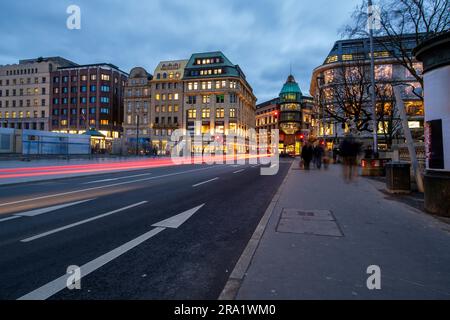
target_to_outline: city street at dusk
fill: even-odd
[[[139,313],[156,320],[225,319],[289,320],[299,318],[303,312],[330,312],[330,316],[355,314],[353,304],[370,301],[412,301],[401,310],[417,314],[421,301],[450,301],[450,2],[446,0],[211,0],[91,1],[43,0],[37,5],[20,0],[0,3],[0,35],[3,45],[0,55],[0,308],[17,316],[28,310],[34,317],[46,314],[93,316],[89,309],[125,318]],[[384,310],[370,305],[371,313]]]

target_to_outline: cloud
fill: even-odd
[[[15,1],[3,2],[0,14],[0,36],[3,44],[0,56],[0,64],[16,63],[19,59],[59,55],[79,63],[90,63],[105,62],[112,63],[127,71],[136,66],[142,66],[152,73],[159,61],[173,59],[188,59],[193,52],[222,50],[233,63],[241,65],[260,103],[277,95],[287,77],[291,64],[294,73],[304,93],[308,93],[312,70],[323,62],[338,37],[337,31],[348,19],[353,8],[360,0],[335,1],[331,0],[129,0],[93,0],[44,0],[39,1]],[[66,8],[72,4],[80,5],[82,14],[82,30],[68,30],[66,26]]]

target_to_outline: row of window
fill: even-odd
[[[22,126],[22,122],[17,122],[19,123],[9,123],[9,128],[14,129],[19,129],[19,130],[23,128],[27,130],[31,129],[32,130],[38,130],[38,124],[39,126],[39,130],[44,131],[45,129],[45,123],[43,122],[31,122],[33,123],[25,122]],[[2,127],[7,128],[8,124],[6,123],[0,123],[0,127]]]
[[[70,104],[77,104],[78,100],[81,104],[86,104],[88,101],[87,97],[80,97],[79,99],[75,98],[71,98],[70,100]],[[58,98],[54,98],[53,101],[53,105],[59,105],[60,103],[64,105],[68,104],[69,100],[68,98],[64,98],[60,99]],[[108,103],[110,102],[110,98],[108,97],[100,97],[100,103]],[[91,96],[93,97],[89,97],[89,103],[96,103],[97,101],[97,97],[95,96]]]
[[[225,103],[225,96],[226,95],[223,94],[219,95],[215,95],[216,100],[215,100],[217,104],[221,104]],[[186,103],[192,105],[197,104],[197,96],[188,96]],[[202,95],[201,98],[203,100],[201,100],[203,104],[207,104],[211,103],[211,95]],[[229,94],[229,103],[237,103],[238,99],[236,94]]]
[[[179,93],[175,93],[173,94],[156,94],[155,96],[155,100],[158,101],[166,101],[166,100],[170,101],[175,100],[173,101],[178,101],[179,99]]]
[[[3,113],[0,110],[0,120],[1,118],[2,120],[4,115],[4,119],[15,119],[20,118],[20,119],[27,118],[38,118],[39,112],[37,111],[32,111],[34,112],[28,111],[23,112],[25,111],[15,112],[17,111],[9,112],[7,111]],[[45,118],[47,116],[46,115],[45,111],[41,111],[40,116],[41,114],[41,118]]]
[[[223,62],[223,59],[220,57],[215,57],[211,58],[197,59],[195,61],[195,65],[204,65],[215,64],[219,64]]]
[[[35,77],[34,80],[34,82],[32,82],[32,78],[20,78],[18,82],[17,79],[12,79],[12,81],[11,81],[8,79],[5,80],[5,86],[9,86],[11,83],[13,86],[18,85],[22,85],[35,83],[33,84],[39,84],[39,77]],[[41,83],[46,83],[46,77],[42,77],[41,79]],[[4,85],[3,84],[3,80],[0,80],[0,86]]]
[[[163,79],[180,79],[181,75],[179,72],[170,72],[168,73],[158,73],[156,76],[156,77],[158,80]]]
[[[155,112],[157,113],[161,113],[170,112],[168,113],[175,112],[175,113],[179,112],[179,106],[177,105],[171,106],[173,105],[164,106],[165,105],[161,106],[156,106],[155,108]]]
[[[202,76],[217,75],[222,75],[223,73],[223,69],[219,68],[215,69],[211,69],[197,70],[191,70],[188,74],[192,77]]]
[[[69,120],[65,119],[61,120],[52,120],[52,126],[56,127],[59,126],[68,126],[69,124]],[[102,126],[108,126],[110,122],[106,119],[102,119],[104,120],[100,120],[99,123]],[[91,125],[96,126],[97,124],[97,120],[95,119],[91,119],[87,122]],[[76,119],[71,119],[70,122],[70,126],[75,126],[78,124],[77,123]],[[78,121],[79,125],[83,125],[87,123],[86,120],[81,119]]]
[[[81,115],[86,115],[86,112],[89,112],[90,115],[95,115],[97,111],[97,107],[91,107],[87,109],[83,108],[79,109],[74,108],[70,109],[70,114],[73,115],[77,115],[78,113]],[[52,111],[52,115],[56,116],[63,115],[63,116],[68,115],[69,111],[68,109],[53,109]],[[100,109],[100,114],[109,114],[110,112],[110,108],[108,107],[103,107],[101,108]]]
[[[223,80],[219,81],[215,81],[213,84],[213,81],[194,82],[188,82],[187,89],[188,91],[199,90],[201,87],[201,90],[205,90],[220,89],[227,88],[227,82],[226,80]],[[229,88],[232,89],[236,89],[238,86],[237,81],[229,81]]]
[[[4,101],[4,105],[2,100],[0,100],[0,108],[4,107],[6,108],[13,107],[38,107],[39,105],[39,101],[38,99],[28,100],[30,99],[26,100],[13,100],[9,101],[9,100]],[[40,106],[44,107],[47,105],[46,100],[47,99],[41,99]]]
[[[69,87],[65,87],[59,88],[60,87],[56,87],[52,89],[54,94],[59,94],[60,92],[64,93],[68,93],[69,91]],[[105,85],[101,85],[103,86],[100,86],[100,91],[105,93],[110,92],[110,86]],[[98,91],[97,90],[97,86],[96,85],[93,85],[89,86],[89,91],[93,93]],[[88,90],[87,86],[80,86],[79,91],[79,92],[84,93],[88,91]],[[71,93],[78,93],[78,87],[72,86],[70,89]]]
[[[201,118],[204,119],[210,119],[211,117],[211,109],[207,108],[205,108],[201,110]],[[197,110],[195,109],[191,109],[187,111],[188,120],[189,119],[197,119]],[[223,108],[219,108],[215,110],[216,116],[216,118],[225,118],[225,109]],[[234,108],[230,108],[229,111],[229,118],[236,118],[236,109]]]
[[[42,95],[46,95],[46,88],[44,87],[39,90],[39,88],[35,88],[19,89],[18,91],[15,89],[9,90],[5,90],[5,96],[7,97],[11,95],[12,96],[24,96],[37,95],[41,94]],[[3,95],[3,90],[0,90],[0,97],[4,96]]]
[[[6,73],[7,76],[16,75],[33,74],[39,73],[37,68],[28,68],[26,69],[7,70]]]
[[[53,83],[59,83],[61,79],[62,83],[68,83],[69,81],[69,76],[64,76],[60,77],[58,76],[54,76],[53,79]],[[99,78],[103,81],[110,81],[111,76],[107,74],[101,74]],[[89,77],[91,81],[97,81],[97,74],[91,74]],[[80,80],[84,82],[88,80],[88,75],[80,75]],[[77,82],[78,78],[77,76],[72,76],[71,78],[71,82]],[[115,78],[115,83],[117,83],[119,79]]]

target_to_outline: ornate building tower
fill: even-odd
[[[294,77],[290,74],[280,93],[279,98],[280,113],[279,117],[280,139],[280,144],[283,144],[284,152],[290,154],[298,154],[301,144],[301,140],[304,140],[304,135],[302,138],[302,102],[303,96],[299,86]]]

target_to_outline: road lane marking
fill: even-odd
[[[76,227],[80,225],[84,224],[112,215],[116,213],[122,212],[129,209],[140,206],[149,202],[145,201],[144,201],[126,207],[109,212],[104,214],[87,219],[68,225],[34,236],[20,241],[23,243],[26,243],[45,237],[65,230]]]
[[[219,180],[219,179],[217,176],[216,178],[208,180],[209,181],[205,181],[194,185],[191,187],[195,188],[202,185],[213,182],[214,181]]]
[[[153,237],[166,229],[164,228],[158,227],[139,237],[115,249],[84,265],[80,268],[82,272],[82,278],[85,277],[103,266],[112,261]],[[18,300],[45,300],[66,288],[68,276],[65,275],[19,298]]]
[[[142,174],[129,176],[114,178],[99,180],[89,182],[85,183],[82,184],[84,185],[93,184],[105,182],[110,182],[115,181],[122,180],[130,178],[134,178],[139,177],[152,175],[152,173],[145,173],[147,174]]]
[[[168,219],[152,225],[152,227],[156,227],[171,228],[176,229],[178,228],[194,215],[197,211],[201,209],[205,204],[203,204],[199,206],[184,212],[178,215],[172,217]]]
[[[243,169],[233,172],[233,174],[237,174],[245,171],[245,169]]]
[[[96,199],[90,199],[86,200],[75,202],[60,205],[44,208],[38,209],[25,212],[19,213],[14,214],[14,216],[27,217],[33,217],[55,211],[65,208],[78,205],[84,203],[95,200]]]
[[[3,222],[4,222],[16,219],[21,218],[20,216],[11,216],[6,218],[0,219],[0,223]]]
[[[191,170],[175,173],[163,175],[142,179],[135,180],[112,184],[84,189],[49,195],[33,198],[15,201],[14,202],[4,203],[0,204],[0,207],[23,203],[39,200],[63,196],[90,191],[108,188],[142,182],[154,180],[160,178],[170,177],[194,172],[209,170],[213,168],[221,167],[224,165],[216,166],[198,169]]]
[[[155,224],[156,228],[105,254],[91,261],[80,267],[81,273],[81,279],[92,273],[112,261],[152,238],[168,228],[178,228],[183,224],[206,204],[202,205],[192,209],[173,217]],[[59,292],[67,288],[68,275],[64,275],[29,293],[19,298],[18,300],[46,300]]]

